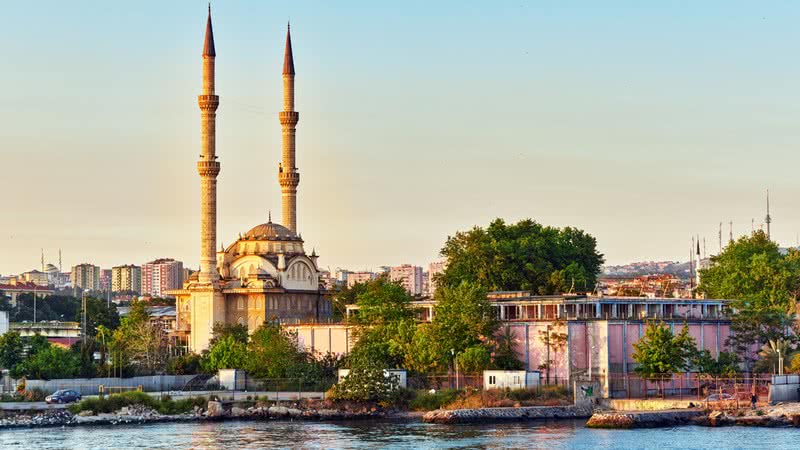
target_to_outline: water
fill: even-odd
[[[582,421],[534,422],[506,424],[466,425],[438,425],[407,422],[357,422],[335,423],[293,422],[246,422],[160,424],[131,426],[55,428],[9,430],[0,432],[0,449],[168,449],[172,450],[189,449],[318,448],[383,448],[406,449],[443,448],[533,448],[553,450],[566,449],[783,449],[796,448],[800,430],[784,428],[775,429],[734,427],[724,428],[684,427],[661,429],[623,430],[595,430],[584,428]]]

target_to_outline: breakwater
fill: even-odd
[[[544,419],[565,419],[586,418],[592,416],[592,409],[588,406],[543,406],[539,407],[511,407],[441,410],[430,411],[423,416],[423,421],[429,423],[451,424],[462,423],[472,423],[496,421],[518,421]]]

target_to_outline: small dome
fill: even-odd
[[[299,240],[296,234],[287,228],[277,223],[268,222],[256,226],[246,233],[245,237],[264,240]]]

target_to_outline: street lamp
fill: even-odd
[[[451,354],[453,357],[453,362],[455,370],[456,380],[456,390],[460,389],[459,388],[459,378],[458,367],[456,357],[455,349],[451,349]]]

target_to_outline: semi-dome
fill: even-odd
[[[282,225],[269,221],[269,222],[258,225],[254,227],[245,234],[245,238],[265,240],[299,240],[298,236],[290,230]]]

